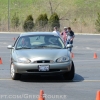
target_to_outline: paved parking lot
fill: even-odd
[[[39,100],[35,97],[34,99],[33,97],[29,98],[29,95],[34,96],[38,95],[40,90],[43,89],[45,94],[47,95],[46,100],[79,100],[77,99],[84,100],[95,100],[97,90],[100,90],[100,36],[98,35],[76,35],[74,42],[73,52],[74,56],[73,60],[75,65],[75,69],[76,69],[74,80],[72,82],[68,82],[64,80],[62,76],[42,76],[42,77],[30,75],[22,76],[21,80],[17,81],[11,80],[10,75],[10,66],[9,68],[10,62],[10,50],[7,49],[7,45],[12,44],[13,44],[15,40],[13,39],[18,37],[18,34],[0,34],[0,56],[2,60],[3,64],[0,64],[0,99],[13,100],[24,100],[22,99],[31,100]],[[60,98],[49,97],[53,95],[64,96],[66,97],[64,98]],[[94,59],[94,53],[98,54],[97,55],[97,59]],[[18,97],[16,95],[21,96],[20,98],[16,98]],[[4,95],[6,96],[1,96]],[[11,95],[12,97],[9,96]]]

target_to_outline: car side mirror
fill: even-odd
[[[72,48],[74,46],[71,44],[67,44],[66,47],[68,48]]]
[[[8,49],[12,49],[15,48],[11,45],[8,45],[7,47]]]

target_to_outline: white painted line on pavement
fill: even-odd
[[[86,82],[100,82],[100,80],[73,80],[73,82],[77,82],[81,81]]]
[[[6,46],[0,46],[1,47],[8,47]]]
[[[7,79],[8,78],[5,79],[1,78],[0,80],[13,80],[9,78]]]
[[[9,52],[0,52],[1,53],[11,53]]]

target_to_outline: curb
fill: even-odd
[[[96,34],[97,33],[92,34],[94,33],[75,33],[75,35],[100,35],[100,33]]]
[[[97,33],[75,33],[75,35],[100,35],[100,33],[96,34]],[[20,34],[25,32],[0,32],[0,34]]]
[[[0,32],[0,34],[19,34],[24,32]]]

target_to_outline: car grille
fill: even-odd
[[[34,63],[53,63],[53,61],[51,60],[37,60],[39,61],[34,61]]]

